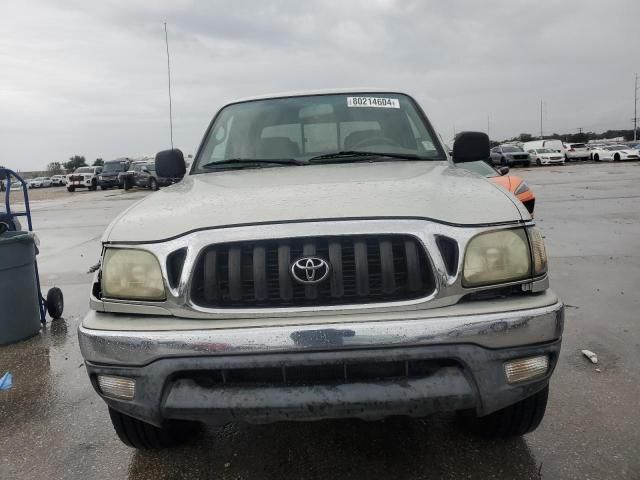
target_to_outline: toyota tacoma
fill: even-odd
[[[454,164],[489,159],[489,137],[474,131],[457,135],[451,156],[414,98],[398,92],[359,90],[269,96],[233,102],[220,109],[211,122],[188,173],[180,150],[161,151],[155,158],[158,175],[183,181],[146,197],[116,218],[103,235],[101,263],[90,291],[90,310],[79,328],[80,345],[91,383],[107,405],[115,431],[125,444],[141,449],[167,447],[192,437],[196,425],[242,421],[255,423],[340,418],[380,419],[393,415],[421,416],[456,410],[472,429],[489,436],[519,436],[535,430],[545,414],[550,378],[558,359],[563,328],[563,304],[549,288],[544,240],[524,206],[510,193],[486,179]]]

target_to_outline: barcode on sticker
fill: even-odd
[[[399,109],[400,107],[399,100],[394,98],[372,97],[347,97],[347,107],[364,107],[387,108],[394,108]]]

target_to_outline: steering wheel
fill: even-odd
[[[398,142],[388,137],[379,136],[377,137],[372,137],[366,138],[355,144],[352,147],[354,150],[360,148],[366,147],[374,145],[382,145],[401,146]]]

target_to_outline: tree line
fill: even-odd
[[[566,143],[586,143],[590,140],[597,140],[622,137],[627,141],[633,140],[634,134],[633,128],[628,130],[608,130],[602,133],[588,132],[567,133],[563,134],[554,133],[550,135],[546,135],[541,137],[526,133],[522,133],[519,135],[510,139],[504,140],[506,141],[517,142],[515,141],[526,142],[537,139],[559,139]]]
[[[68,161],[64,162],[52,162],[47,165],[47,171],[49,175],[62,174],[66,172],[72,172],[79,167],[88,166],[88,165],[84,156],[76,155],[70,157]],[[97,158],[92,165],[95,166],[103,166],[104,162],[102,158]]]

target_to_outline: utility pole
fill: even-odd
[[[634,142],[637,141],[637,123],[638,119],[637,110],[638,85],[638,75],[636,72],[635,77],[634,102],[634,116],[633,120],[634,126]]]
[[[167,25],[164,21],[164,27],[166,48],[167,60],[168,82],[169,109],[170,133],[170,137],[171,149],[173,150],[174,147],[173,142],[173,137],[172,114],[172,110],[171,87],[170,62],[167,29]]]
[[[540,137],[542,140],[543,136],[543,102],[541,99],[540,104]]]
[[[582,134],[583,133],[583,129],[582,127],[578,127],[577,129],[579,134]]]

